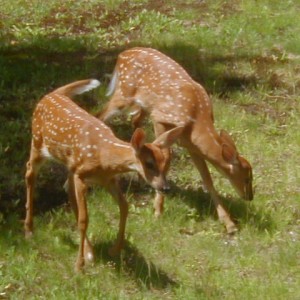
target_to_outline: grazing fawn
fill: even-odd
[[[153,143],[145,143],[145,132],[141,129],[136,129],[129,144],[116,138],[110,128],[98,119],[92,116],[75,104],[69,97],[85,92],[97,87],[100,83],[96,80],[82,80],[64,86],[43,97],[37,105],[33,114],[32,127],[32,136],[30,156],[27,166],[26,176],[27,194],[25,228],[25,236],[31,236],[33,229],[33,188],[38,171],[44,160],[52,158],[64,164],[69,170],[67,189],[69,200],[75,214],[80,234],[80,243],[75,268],[80,271],[86,261],[92,261],[94,256],[91,244],[86,236],[88,223],[88,215],[85,195],[87,190],[87,186],[91,184],[100,184],[115,198],[119,206],[120,214],[119,231],[115,245],[109,250],[111,255],[118,254],[123,246],[126,221],[128,212],[128,205],[118,186],[116,175],[124,172],[137,171],[151,186],[160,191],[168,190],[168,185],[165,178],[164,170],[166,162],[162,149],[170,146],[181,132],[182,128],[178,127],[167,132],[158,137]]]
[[[210,193],[216,208],[220,221],[224,223],[228,233],[233,233],[238,229],[225,209],[215,189],[206,161],[210,162],[216,169],[226,176],[241,197],[247,200],[253,200],[252,183],[252,168],[248,161],[239,154],[234,142],[228,133],[223,130],[218,134],[214,126],[213,110],[211,101],[203,87],[192,79],[180,65],[162,53],[154,49],[137,47],[125,51],[119,54],[113,75],[108,90],[108,94],[113,96],[99,116],[105,123],[110,118],[124,109],[134,109],[133,124],[138,127],[146,114],[150,114],[153,123],[156,137],[173,127],[180,126],[184,127],[179,139],[181,145],[187,149],[203,180],[204,188]],[[155,215],[161,215],[163,208],[164,195],[158,190],[154,202]],[[170,150],[166,149],[164,151],[167,161],[164,172],[168,171],[170,156]]]

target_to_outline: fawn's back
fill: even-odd
[[[212,109],[210,100],[207,94],[200,84],[196,83],[180,65],[170,58],[155,49],[145,48],[134,48],[124,51],[119,55],[114,74],[115,78],[112,80],[109,93],[116,91],[117,95],[114,100],[116,104],[119,108],[123,108],[121,102],[124,101],[124,107],[136,104],[146,111],[150,112],[151,116],[155,122],[171,124],[175,126],[184,126],[196,120],[200,114],[203,118],[207,117],[212,118]]]
[[[47,95],[39,102],[33,115],[32,128],[33,140],[33,144],[36,149],[40,149],[42,155],[46,158],[52,158],[60,161],[73,171],[78,170],[84,165],[86,169],[91,169],[94,165],[99,172],[102,169],[106,169],[112,152],[122,152],[123,148],[129,149],[129,146],[124,142],[116,138],[110,128],[102,122],[88,113],[77,105],[66,96],[54,92]]]

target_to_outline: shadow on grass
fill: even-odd
[[[243,74],[231,67],[237,62],[249,62],[256,58],[252,55],[246,54],[224,55],[223,53],[203,52],[197,47],[193,47],[181,42],[176,42],[169,46],[163,46],[159,48],[159,50],[171,57],[185,69],[193,79],[203,85],[206,90],[210,93],[216,93],[222,96],[226,96],[230,92],[240,90],[244,90],[248,87],[256,86],[258,78],[252,74]],[[226,66],[225,70],[219,67],[221,66]]]
[[[265,231],[272,232],[272,230],[276,229],[276,223],[269,212],[263,209],[256,208],[256,204],[259,199],[255,200],[255,195],[253,201],[246,201],[242,199],[230,196],[226,197],[220,196],[225,209],[228,211],[233,221],[240,227],[239,224],[248,224],[260,231]],[[181,199],[175,201],[183,201],[188,207],[196,209],[200,219],[208,217],[212,217],[216,220],[218,220],[216,209],[210,195],[202,190],[201,188],[197,189],[190,187],[180,187],[170,180],[169,183],[171,188],[169,193],[166,197],[166,201],[173,201],[169,198]],[[152,201],[152,197],[148,196],[153,193],[153,189],[136,177],[129,179],[129,177],[121,177],[121,187],[124,193],[129,192],[133,194],[133,198],[137,206],[143,206],[138,203],[140,200],[145,203],[145,199]],[[199,181],[201,180],[199,176]]]
[[[258,210],[255,206],[255,199],[251,202],[246,201],[239,199],[227,198],[220,196],[225,208],[229,213],[233,221],[240,227],[239,224],[249,224],[261,232],[266,230],[270,232],[276,228],[276,224],[271,215],[271,214],[263,210]],[[197,210],[198,214],[202,217],[207,217],[211,216],[217,219],[217,214],[213,202],[210,197],[208,193],[203,192],[201,189],[197,190],[190,188],[181,188],[171,183],[172,188],[171,189],[172,193],[171,194],[183,200],[188,206]]]
[[[237,225],[239,227],[244,226],[241,224],[248,224],[260,231],[265,231],[272,232],[276,227],[276,223],[273,219],[270,213],[265,210],[260,210],[255,206],[256,200],[250,201],[246,201],[238,198],[230,197],[227,198],[220,196],[223,203],[224,207],[229,213],[232,219]],[[207,218],[213,218],[218,221],[216,209],[210,195],[202,190],[201,188],[197,189],[189,187],[180,187],[170,180],[169,183],[171,188],[169,193],[166,197],[166,201],[173,201],[169,198],[181,199],[175,201],[183,201],[188,207],[196,209],[200,219]],[[150,196],[152,189],[137,177],[129,180],[128,177],[121,177],[121,187],[124,193],[129,192],[133,194],[134,196],[132,201],[135,201],[136,206],[140,206],[139,201],[145,202],[146,197],[148,201],[152,201],[152,196]]]
[[[138,284],[143,286],[149,289],[165,289],[171,286],[177,286],[178,284],[175,280],[170,277],[166,272],[159,268],[152,262],[146,259],[139,250],[128,242],[126,242],[125,246],[120,256],[113,258],[108,255],[109,248],[112,246],[112,243],[103,242],[105,243],[99,243],[94,246],[94,250],[96,255],[96,262],[100,260],[106,263],[113,263],[115,268],[119,272],[124,272],[128,274],[133,277]]]

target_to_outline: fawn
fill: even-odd
[[[195,82],[181,66],[173,60],[155,49],[137,47],[125,51],[119,54],[112,78],[108,90],[108,94],[111,98],[105,108],[99,115],[100,119],[106,122],[112,117],[125,109],[133,109],[133,124],[137,127],[148,113],[152,120],[156,137],[171,128],[179,126],[184,127],[179,138],[180,144],[187,149],[203,180],[204,189],[210,193],[217,211],[220,221],[224,223],[228,233],[237,232],[237,227],[231,219],[229,214],[225,209],[215,189],[206,161],[210,162],[214,167],[228,178],[239,195],[246,200],[253,200],[252,181],[252,168],[248,161],[239,154],[234,142],[228,133],[224,129],[218,134],[214,126],[214,122],[212,104],[205,90],[199,83]],[[160,215],[163,209],[164,195],[157,190],[154,202],[155,215]],[[170,157],[170,149],[164,149],[164,154],[167,160],[164,171],[168,172]]]
[[[73,102],[69,97],[91,90],[100,84],[98,80],[89,79],[72,83],[57,89],[42,98],[35,108],[32,121],[32,136],[30,156],[25,177],[27,189],[26,216],[24,223],[26,237],[32,236],[33,226],[33,188],[39,168],[46,159],[54,159],[65,165],[69,171],[67,188],[69,201],[75,214],[80,235],[80,242],[77,260],[75,266],[76,270],[80,270],[84,265],[85,261],[93,261],[94,256],[91,244],[87,237],[88,215],[85,195],[87,190],[87,186],[91,184],[101,184],[116,200],[119,206],[120,214],[119,231],[115,245],[110,249],[110,254],[115,255],[119,253],[124,243],[125,226],[128,213],[128,204],[119,187],[116,175],[124,172],[135,171],[148,183],[157,190],[162,191],[168,189],[164,171],[166,161],[162,149],[171,145],[180,134],[182,128],[178,127],[167,132],[158,137],[153,143],[145,143],[145,132],[141,129],[136,129],[129,144],[115,137],[111,129],[98,119],[92,116]]]

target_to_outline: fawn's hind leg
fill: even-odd
[[[32,142],[32,145],[30,153],[30,157],[26,165],[27,170],[26,171],[25,177],[27,193],[26,198],[26,215],[24,223],[25,235],[26,237],[30,237],[32,235],[33,231],[33,196],[36,179],[38,172],[43,161],[43,159],[39,152],[40,151],[35,148],[34,147]]]

